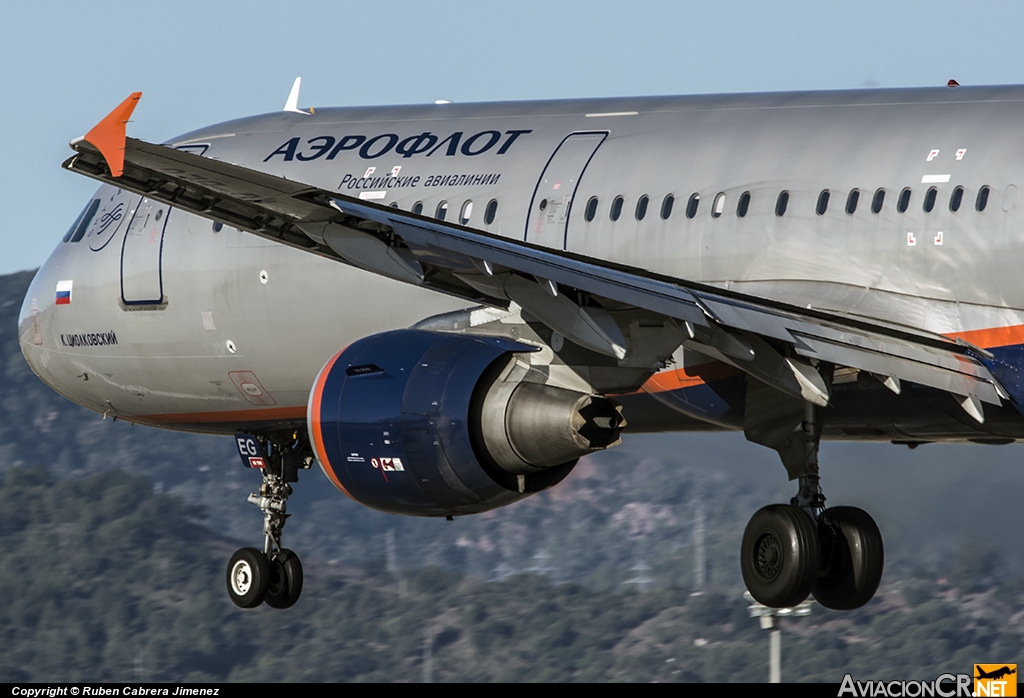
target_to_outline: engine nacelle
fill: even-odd
[[[529,381],[530,366],[526,355],[535,348],[500,338],[454,335],[417,330],[400,330],[367,337],[338,352],[321,370],[310,396],[307,415],[310,438],[317,459],[329,479],[352,499],[376,509],[404,515],[443,516],[476,513],[500,507],[557,484],[570,472],[581,455],[617,444],[624,423],[619,406],[604,397]]]

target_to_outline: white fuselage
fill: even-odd
[[[1022,140],[1015,137],[1024,109],[1024,91],[1017,87],[974,90],[920,90],[613,100],[322,110],[313,115],[281,113],[230,122],[182,136],[171,145],[345,194],[448,217],[492,233],[778,300],[950,335],[1024,326],[1024,291],[1015,267],[1024,241],[1016,193]],[[32,370],[61,394],[98,412],[160,426],[225,432],[249,423],[302,421],[311,384],[324,362],[342,347],[363,336],[406,325],[468,304],[305,253],[109,187],[102,187],[94,220],[78,239],[60,243],[33,281],[22,310],[19,336]],[[577,150],[561,149],[563,175],[546,168],[570,136]],[[59,284],[70,286],[70,302],[56,303]],[[908,208],[899,211],[902,191],[910,190]],[[486,221],[488,203],[497,202],[493,221]],[[831,198],[824,212],[818,209],[825,190]],[[848,211],[854,190],[860,200]]]

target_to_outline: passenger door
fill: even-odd
[[[155,305],[163,302],[162,271],[162,251],[164,234],[171,207],[143,197],[138,205],[126,232],[122,246],[121,269],[122,300],[126,306]]]

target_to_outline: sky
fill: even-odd
[[[0,241],[0,274],[34,268],[44,261],[97,186],[90,180],[61,170],[60,163],[72,154],[67,142],[84,133],[132,91],[144,92],[128,134],[156,143],[207,124],[282,108],[295,76],[303,77],[300,107],[424,103],[444,98],[458,102],[640,95],[944,85],[951,77],[963,84],[1024,83],[1024,3],[948,2],[700,2],[633,0],[629,2],[489,1],[264,2],[259,0],[157,3],[90,0],[5,0],[0,13],[5,38],[0,44],[0,130],[3,136]]]

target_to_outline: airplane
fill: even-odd
[[[991,679],[998,680],[1016,673],[1016,668],[1012,669],[1009,666],[1005,665],[988,673],[976,665],[977,675],[975,678],[980,679]]]
[[[582,456],[620,444],[622,433],[732,431],[777,452],[797,494],[753,513],[741,541],[741,575],[754,600],[771,607],[793,607],[811,596],[828,609],[849,610],[871,601],[885,566],[882,536],[871,516],[857,507],[826,505],[817,458],[821,438],[917,445],[935,442],[1011,443],[1024,437],[1024,294],[1018,270],[1022,223],[1017,196],[1024,87],[958,87],[336,108],[299,109],[297,81],[283,111],[216,124],[155,145],[126,136],[126,125],[141,95],[135,92],[80,139],[63,167],[102,183],[31,283],[18,320],[21,347],[33,371],[56,392],[105,416],[168,429],[235,436],[243,464],[261,471],[260,491],[248,497],[264,514],[264,547],[239,549],[229,561],[225,584],[235,605],[288,608],[302,593],[302,566],[281,539],[292,482],[315,462],[338,490],[364,505],[394,514],[451,518],[492,510],[559,484]]]

